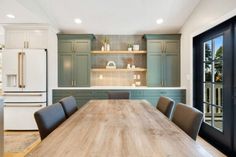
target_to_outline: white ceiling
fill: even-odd
[[[106,34],[133,34],[156,33],[178,33],[180,29],[189,16],[200,0],[0,0],[0,23],[48,23],[65,33],[83,33]],[[14,19],[7,19],[5,15],[9,13],[15,14],[16,18]],[[160,25],[155,24],[158,18],[164,18],[164,23]],[[79,18],[83,21],[82,24],[74,24],[74,18]]]

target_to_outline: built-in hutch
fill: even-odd
[[[53,90],[53,102],[57,102],[64,97],[72,95],[76,98],[79,107],[93,99],[108,99],[108,91],[128,91],[131,95],[130,99],[146,99],[154,106],[155,106],[160,96],[167,96],[173,99],[177,102],[181,102],[185,103],[185,89],[180,88],[180,35],[176,34],[172,35],[110,35],[75,34],[58,34],[58,84],[59,88]],[[102,48],[104,38],[109,38],[110,49],[108,52]],[[139,50],[128,51],[128,43],[139,45]],[[112,66],[107,67],[109,62],[112,62]]]

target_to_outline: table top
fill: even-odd
[[[91,100],[56,129],[27,155],[27,157],[89,157],[173,157],[206,157],[213,156],[206,151],[206,150],[193,140],[160,112],[150,105],[150,103],[145,100]]]

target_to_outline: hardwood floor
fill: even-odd
[[[203,147],[211,154],[215,157],[228,157],[225,155],[221,152],[206,141],[202,138],[199,136],[197,138],[197,142]]]
[[[40,143],[40,139],[39,136],[38,131],[5,131],[4,133],[5,143],[4,141],[5,146],[4,157],[23,157],[36,146]],[[31,139],[31,141],[29,141],[29,138],[32,136],[34,136],[34,139]],[[14,147],[18,147],[18,149],[16,148]],[[11,145],[11,146],[8,145],[12,144]],[[21,151],[18,150],[20,149]],[[9,146],[6,146],[7,145]]]

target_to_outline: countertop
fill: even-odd
[[[165,89],[187,89],[184,87],[154,87],[140,86],[136,87],[130,86],[93,86],[89,87],[62,87],[54,88],[52,89],[69,90],[67,89],[71,90],[69,89],[73,90],[78,89],[84,90],[83,89],[87,90],[91,89],[102,90],[122,90],[120,89],[129,90],[133,90],[138,89],[147,90],[151,89],[150,90],[162,89],[160,90]]]

